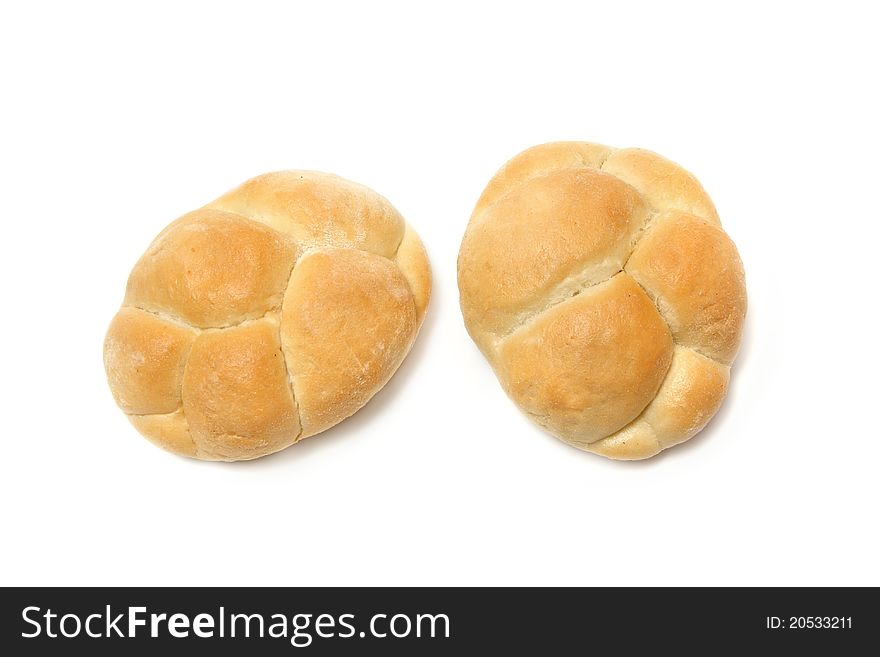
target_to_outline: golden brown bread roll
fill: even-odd
[[[420,239],[388,201],[368,188],[329,174],[290,170],[258,176],[202,208],[177,219],[160,234],[132,270],[123,304],[106,333],[104,364],[115,400],[142,435],[171,452],[207,460],[243,460],[267,455],[327,429],[357,411],[388,381],[412,346],[424,316],[431,289],[430,267]]]
[[[579,448],[617,459],[643,459],[688,439],[701,430],[718,409],[727,391],[731,364],[739,347],[746,308],[744,271],[735,246],[723,230],[713,204],[697,180],[679,166],[649,151],[613,148],[582,142],[559,142],[533,147],[511,159],[492,179],[477,203],[463,239],[457,265],[461,307],[468,331],[491,364],[508,396],[534,421],[559,438]]]

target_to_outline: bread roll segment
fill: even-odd
[[[739,347],[746,309],[745,275],[736,248],[722,228],[713,203],[694,176],[663,157],[642,149],[618,149],[582,142],[556,142],[530,148],[508,162],[492,179],[476,205],[461,245],[458,263],[459,296],[467,330],[491,364],[508,396],[534,421],[568,444],[614,459],[643,459],[688,439],[700,431],[720,407],[728,387],[731,364]]]
[[[198,328],[220,328],[260,317],[278,304],[298,252],[297,243],[261,224],[230,213],[209,209],[201,209],[177,220],[157,238],[133,269],[128,282],[125,305],[159,313],[165,313]]]
[[[498,352],[496,370],[503,387],[527,413],[552,432],[572,437],[573,441],[588,444],[619,430],[635,418],[656,395],[672,360],[672,339],[668,327],[658,315],[652,302],[640,287],[625,273],[621,273],[541,313],[501,342]]]
[[[417,327],[416,307],[405,277],[392,261],[369,252],[347,249],[328,248],[312,251],[299,261],[293,272],[282,307],[281,338],[290,371],[295,373],[292,383],[299,405],[303,437],[319,433],[352,414],[367,402],[374,392],[388,381],[411,346]]]
[[[226,329],[204,331],[195,341],[186,366],[182,389],[183,411],[188,421],[191,435],[205,457],[231,459],[273,452],[292,444],[302,432],[279,335],[279,319],[273,314]]]
[[[142,434],[165,450],[199,459],[233,461],[261,457],[329,428],[357,411],[389,380],[412,346],[426,312],[431,290],[430,268],[422,242],[388,201],[371,190],[333,175],[307,171],[285,171],[256,177],[202,208],[181,217],[163,230],[132,270],[122,308],[112,322],[105,341],[104,360],[110,386],[118,405]]]
[[[198,331],[188,326],[171,322],[149,312],[136,308],[124,307],[115,316],[108,330],[105,342],[105,365],[110,386],[118,406],[127,413],[138,415],[171,413],[181,406],[181,391],[183,368],[193,343],[198,335]]]

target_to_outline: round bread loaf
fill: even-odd
[[[425,313],[431,286],[428,259],[419,238],[387,200],[368,188],[332,175],[306,171],[287,171],[258,176],[202,208],[175,220],[158,236],[131,272],[123,305],[111,323],[105,340],[104,359],[110,387],[117,403],[142,435],[173,453],[208,460],[244,460],[269,454],[331,427],[357,411],[389,380],[412,346]]]
[[[638,149],[619,149],[579,141],[538,145],[516,156],[495,175],[477,203],[461,245],[458,268],[461,307],[467,329],[492,366],[506,393],[529,417],[552,434],[576,447],[615,459],[644,459],[696,435],[717,411],[727,391],[731,364],[738,350],[747,305],[743,266],[733,243],[721,227],[714,205],[697,180],[681,167],[653,153]]]

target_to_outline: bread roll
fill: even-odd
[[[579,141],[538,145],[516,156],[495,175],[479,199],[463,239],[457,264],[461,307],[468,331],[493,368],[506,393],[535,422],[570,445],[615,459],[644,459],[696,435],[714,415],[726,394],[731,366],[739,346],[747,306],[743,267],[733,242],[722,229],[714,205],[697,180],[679,166],[647,150],[611,148]]]
[[[390,378],[411,348],[425,314],[431,287],[428,259],[419,238],[388,201],[371,190],[333,175],[304,171],[287,171],[258,176],[202,208],[177,219],[160,234],[131,271],[123,305],[111,323],[105,340],[104,359],[110,387],[117,403],[141,434],[171,452],[200,459],[233,461],[261,457],[325,430],[359,410]]]

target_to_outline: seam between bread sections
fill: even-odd
[[[194,449],[194,456],[201,459],[204,454],[199,443],[194,436],[185,413],[183,394],[183,387],[192,350],[195,340],[193,340],[193,344],[191,344],[183,361],[181,369],[179,398],[180,396],[180,409],[181,415],[186,425],[187,434],[192,442]]]
[[[570,290],[566,290],[572,281],[583,275],[583,269],[577,273],[571,275],[555,286],[553,290],[545,296],[550,298],[550,302],[543,304],[529,312],[522,314],[518,320],[513,322],[506,332],[495,335],[496,347],[521,330],[531,325],[544,315],[558,307],[563,305],[585,292],[607,283],[625,271],[621,269],[604,279],[596,281],[588,281]]]
[[[626,272],[639,286],[653,303],[657,311],[669,330],[672,339],[673,345],[689,349],[721,366],[730,367],[732,363],[727,363],[706,353],[699,345],[685,344],[678,341],[672,329],[672,326],[667,315],[662,308],[660,301],[659,296],[654,294],[646,287],[634,276],[628,272]]]
[[[287,356],[284,350],[284,347],[281,341],[281,321],[279,320],[278,336],[279,342],[279,349],[281,352],[287,377],[288,385],[293,405],[297,416],[299,427],[297,434],[291,443],[296,443],[302,438],[304,431],[302,416],[295,390],[294,375],[287,361]]]
[[[123,304],[120,308],[128,308],[151,314],[162,320],[180,327],[185,328],[199,333],[204,329],[193,325],[179,317],[171,313],[148,309],[136,304]]]
[[[641,240],[651,227],[656,219],[661,213],[648,206],[646,201],[646,206],[648,209],[645,220],[640,228],[636,232],[634,235],[630,245],[630,251],[623,265],[621,270],[625,271],[628,264],[635,252]]]
[[[186,434],[190,441],[193,447],[193,458],[202,458],[203,453],[193,435],[188,422],[183,405],[182,398],[181,403],[175,410],[168,413],[124,413],[128,418],[140,418],[163,417],[171,416],[180,413],[183,420],[186,425]]]
[[[205,327],[196,326],[167,312],[148,309],[138,305],[130,304],[122,306],[124,308],[130,308],[151,314],[163,320],[181,327],[190,329],[198,333],[228,329],[237,327],[247,323],[261,320],[266,318],[270,314],[274,312],[278,312],[280,308],[280,304],[272,306],[261,314],[253,317],[246,316],[236,321],[219,325],[203,326]]]
[[[203,327],[195,326],[183,320],[179,320],[172,315],[159,311],[152,310],[136,305],[126,305],[122,307],[134,309],[154,315],[159,318],[184,328],[188,328],[198,333],[224,330],[238,327],[253,322],[260,321],[267,318],[271,314],[280,312],[283,304],[279,303],[270,307],[266,311],[259,315],[251,317],[247,316],[234,322],[218,325],[207,326]]]
[[[413,333],[413,338],[407,353],[408,354],[414,343],[417,336],[420,331],[422,323],[426,314],[427,308],[426,308],[421,321],[419,321],[418,314],[419,315],[414,292],[409,280],[397,261],[395,259],[394,264],[401,276],[409,294],[410,301],[412,305],[414,314],[416,321],[415,329]]]
[[[186,431],[193,445],[195,457],[200,458],[202,454],[202,451],[192,432],[184,409],[183,392],[183,387],[187,368],[192,350],[198,335],[189,346],[183,359],[180,368],[180,388],[179,392],[180,404],[180,413],[186,425]]]
[[[288,277],[287,282],[282,293],[282,300],[278,310],[278,342],[287,377],[288,385],[299,425],[299,431],[291,444],[298,442],[303,436],[304,430],[301,410],[297,398],[294,374],[291,367],[288,363],[288,358],[284,348],[282,333],[282,324],[284,320],[284,302],[290,287],[296,268],[305,257],[317,249],[312,248],[307,248],[302,251],[295,260]]]
[[[303,257],[312,252],[328,248],[348,249],[360,251],[381,257],[396,263],[397,255],[406,233],[410,228],[408,222],[402,218],[404,229],[401,233],[400,237],[390,255],[386,255],[355,244],[323,244],[313,240],[301,241],[291,234],[274,227],[260,219],[239,212],[222,209],[222,211],[236,216],[259,225],[296,244],[299,252],[291,269],[291,275],[296,265]],[[285,288],[285,292],[289,285],[290,277]],[[274,307],[267,312],[279,309]],[[227,328],[223,326],[214,328]]]
[[[169,416],[174,414],[183,410],[183,406],[181,402],[174,410],[169,412],[149,413],[136,413],[124,411],[125,415],[132,417],[152,417]]]
[[[406,236],[407,231],[411,229],[407,221],[401,217],[403,224],[403,230],[397,243],[389,259],[396,263],[397,261],[399,250]]]
[[[400,274],[409,293],[410,300],[413,307],[414,315],[416,318],[416,324],[410,348],[411,349],[420,331],[422,322],[427,313],[427,306],[420,321],[418,317],[418,307],[416,301],[415,292],[406,273],[401,266],[398,257],[399,248],[403,241],[403,236],[395,252],[394,258],[389,258]],[[409,230],[408,223],[405,230]],[[407,355],[409,350],[408,348]]]

